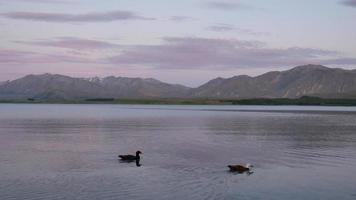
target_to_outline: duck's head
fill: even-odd
[[[248,163],[244,166],[247,168],[253,168],[254,166],[252,164]]]
[[[136,154],[137,155],[142,154],[142,152],[141,151],[137,151]]]

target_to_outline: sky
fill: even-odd
[[[308,64],[321,64],[329,67],[356,68],[356,0],[191,0],[28,0],[0,0],[0,81],[11,80],[30,74],[50,73],[67,75],[75,77],[114,76],[155,78],[165,82],[182,84],[193,87],[199,86],[209,80],[218,77],[230,77],[243,74],[254,76],[273,70],[286,70],[296,66]]]

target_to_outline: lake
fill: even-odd
[[[261,199],[266,200],[307,199],[356,199],[356,107],[248,106],[188,106],[146,105],[68,105],[0,104],[0,200],[81,200],[142,199],[167,200],[174,199]],[[253,174],[236,174],[228,172],[227,164],[250,163],[254,165]],[[118,154],[134,154],[136,150],[142,151],[141,167],[136,167],[135,163],[120,163],[117,158]]]

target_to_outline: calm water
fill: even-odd
[[[157,200],[182,199],[304,199],[356,199],[356,108],[328,107],[296,107],[230,106],[187,106],[91,105],[24,105],[0,104],[0,199],[59,200],[153,199]],[[143,151],[142,167],[136,167],[134,163],[130,164],[117,162],[117,154],[133,153],[137,150]],[[226,164],[253,163],[255,167],[253,175],[239,175],[228,173]]]

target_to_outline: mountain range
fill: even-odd
[[[30,75],[12,81],[0,82],[0,99],[24,99],[28,98],[39,99],[52,99],[59,100],[76,99],[99,98],[150,98],[154,97],[185,98],[206,98],[229,99],[270,98],[298,98],[304,96],[312,96],[326,98],[356,98],[356,70],[348,70],[336,68],[330,68],[319,65],[306,65],[296,67],[292,69],[284,71],[273,71],[254,77],[244,75],[236,76],[229,78],[216,78],[196,88],[190,88],[182,85],[165,83],[155,79],[131,78],[110,76],[105,78],[75,78],[67,76],[54,74]]]

